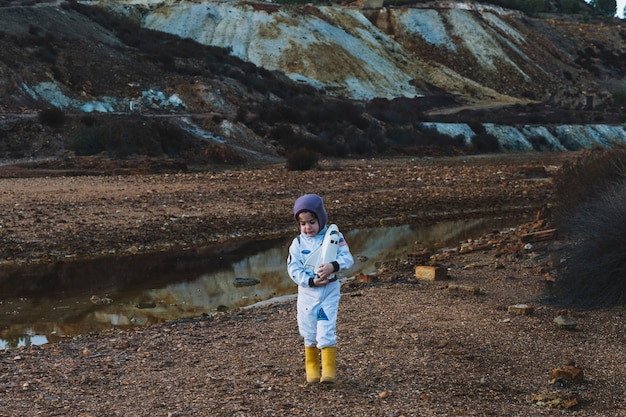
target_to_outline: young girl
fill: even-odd
[[[353,258],[342,234],[340,232],[336,259],[310,268],[305,266],[308,256],[322,245],[328,227],[327,223],[328,217],[321,197],[315,194],[307,194],[298,198],[294,205],[294,215],[301,234],[295,238],[290,246],[287,264],[290,277],[298,286],[297,315],[299,330],[305,344],[305,365],[307,382],[336,382],[336,323],[340,294],[340,284],[335,274],[340,270],[350,268],[353,263]],[[322,371],[320,376],[320,349]]]

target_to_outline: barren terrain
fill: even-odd
[[[327,160],[322,162],[319,169],[304,171],[288,171],[283,164],[199,172],[180,172],[164,161],[142,171],[149,161],[114,161],[104,158],[74,158],[71,170],[54,163],[41,168],[41,164],[0,167],[0,181],[3,191],[0,208],[4,214],[2,221],[2,259],[7,263],[49,261],[71,258],[163,250],[176,247],[195,246],[240,239],[254,239],[291,235],[295,229],[291,213],[292,204],[300,194],[316,192],[324,198],[332,221],[346,228],[372,225],[416,223],[475,216],[498,215],[537,209],[550,198],[552,191],[550,179],[564,159],[574,157],[575,153],[536,153],[446,158],[392,158]],[[152,172],[140,175],[110,175],[142,172]]]
[[[624,123],[623,100],[618,91],[624,70],[624,24],[620,21],[579,22],[579,18],[542,20],[488,11],[422,11],[391,9],[348,24],[345,33],[367,33],[355,28],[372,26],[370,40],[383,40],[404,69],[420,55],[429,65],[412,70],[404,87],[429,93],[413,100],[375,101],[366,106],[327,97],[275,73],[232,56],[227,51],[111,19],[82,3],[18,5],[11,1],[2,8],[0,38],[0,158],[9,164],[0,166],[0,269],[35,263],[49,264],[113,255],[127,255],[294,235],[291,205],[300,194],[315,192],[324,197],[331,219],[343,229],[383,225],[431,223],[446,219],[524,214],[535,220],[514,230],[493,232],[446,252],[436,252],[432,262],[448,271],[445,281],[416,281],[413,266],[404,259],[382,264],[375,277],[357,277],[344,283],[338,326],[338,383],[328,386],[305,384],[302,342],[297,332],[295,300],[277,301],[266,306],[201,316],[148,327],[84,335],[44,345],[0,351],[0,416],[512,416],[561,415],[584,416],[626,416],[623,310],[569,311],[552,297],[567,237],[557,234],[529,243],[523,236],[552,227],[549,216],[534,216],[547,203],[554,203],[554,178],[563,162],[575,158],[577,153],[500,154],[427,158],[421,155],[459,155],[455,146],[433,147],[416,122],[429,120],[473,123],[523,124]],[[455,41],[445,45],[392,24],[409,14],[429,14],[441,22],[439,33],[426,24],[424,32]],[[284,162],[287,152],[305,146],[324,155],[318,170],[287,171]],[[482,84],[529,104],[508,108],[458,107],[478,100],[490,107],[493,97]],[[29,284],[26,277],[0,277],[0,295]],[[332,60],[330,70],[347,69],[334,79],[344,88],[343,75],[352,77],[361,64],[339,66]],[[298,13],[298,19],[319,20],[320,8],[306,5]],[[575,328],[564,329],[553,322],[558,315],[575,320]],[[290,45],[309,36],[284,35]],[[256,6],[257,17],[277,7]],[[416,157],[378,157],[412,151]],[[468,78],[452,84],[450,71]],[[326,44],[308,51],[337,51]],[[526,303],[521,315],[508,307]],[[330,159],[345,153],[362,159]],[[240,24],[222,25],[242,33]],[[355,10],[343,10],[342,16],[359,15]],[[397,52],[400,45],[414,56]],[[388,66],[378,76],[385,81]]]
[[[525,246],[523,235],[551,227],[546,218],[540,218],[513,231],[497,231],[460,246],[464,249],[436,254],[436,263],[448,269],[447,281],[416,281],[413,266],[404,260],[381,265],[375,279],[358,277],[343,284],[338,331],[338,383],[327,386],[305,384],[302,342],[297,332],[295,301],[282,301],[250,309],[171,322],[151,327],[86,335],[51,344],[0,352],[0,416],[74,415],[96,416],[435,416],[626,415],[624,392],[622,310],[569,311],[547,302],[563,247],[560,235]],[[41,262],[118,252],[128,253],[276,234],[294,233],[290,210],[294,199],[303,192],[317,192],[326,198],[331,220],[346,228],[383,222],[431,221],[443,217],[461,218],[479,213],[502,213],[517,209],[533,213],[552,197],[552,176],[564,160],[575,154],[535,154],[469,158],[324,161],[319,171],[289,172],[278,166],[212,173],[20,178],[2,178],[3,239],[4,259]],[[552,320],[563,313],[577,322],[575,329],[559,328]],[[557,368],[581,372],[582,380],[570,381],[567,374],[550,375]],[[509,306],[525,303],[534,310],[525,316],[508,311]]]

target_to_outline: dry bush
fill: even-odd
[[[286,168],[291,171],[304,171],[309,170],[317,166],[319,160],[319,156],[315,152],[305,149],[299,149],[289,153],[287,157]]]
[[[531,144],[534,150],[542,152],[543,151],[550,151],[555,150],[553,145],[542,135],[533,135],[528,138],[529,143]]]
[[[65,113],[61,110],[57,108],[51,107],[53,108],[48,108],[43,110],[39,112],[38,116],[39,122],[45,125],[52,127],[61,127],[65,122]]]
[[[412,99],[406,98],[398,98],[391,100],[380,98],[374,99],[367,103],[366,108],[367,112],[377,119],[392,126],[401,126],[405,124],[426,120],[422,112],[428,108],[423,101],[416,98]]]
[[[212,143],[204,145],[204,149],[201,154],[201,158],[195,157],[192,155],[185,155],[187,160],[190,160],[195,163],[199,163],[201,162],[206,163],[227,164],[231,165],[242,164],[246,163],[246,158],[224,144],[216,143]]]
[[[588,307],[623,304],[626,291],[626,215],[626,150],[622,149],[599,151],[585,151],[572,163],[565,164],[555,179],[557,207],[554,213],[556,223],[561,231],[569,237],[569,243],[567,261],[560,265],[560,276],[557,290],[560,298],[566,304]]]
[[[555,179],[556,197],[558,202],[557,213],[557,219],[561,218],[566,221],[574,209],[580,204],[591,201],[621,179],[626,176],[626,149],[622,148],[607,150],[595,150],[583,151],[580,156],[573,162],[566,162]]]
[[[472,137],[471,141],[474,152],[481,153],[493,153],[501,151],[501,146],[497,137],[491,134],[485,133],[479,133]]]
[[[569,230],[572,243],[566,262],[561,267],[558,290],[559,298],[566,304],[581,307],[601,307],[623,305],[626,301],[626,215],[626,180],[622,179],[618,184],[603,192],[591,201],[578,206],[569,222]]]

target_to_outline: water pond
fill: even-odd
[[[249,305],[272,298],[296,293],[297,289],[286,273],[286,256],[292,237],[283,239],[234,243],[220,246],[150,254],[7,268],[0,269],[0,349],[49,343],[65,338],[109,329],[151,325],[169,320],[194,317]],[[406,259],[406,254],[425,246],[443,248],[456,245],[461,241],[489,231],[502,230],[519,224],[520,219],[490,219],[442,222],[432,225],[386,227],[346,231],[345,235],[355,259],[355,265],[342,274],[346,277],[375,271],[377,262],[396,259]]]

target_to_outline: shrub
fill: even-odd
[[[474,133],[478,135],[481,134],[486,134],[486,130],[485,126],[481,123],[476,121],[472,121],[468,123],[468,124],[470,128]]]
[[[501,151],[501,147],[497,137],[491,134],[486,133],[482,133],[476,135],[472,137],[471,141],[474,151],[480,153],[493,153]]]
[[[85,114],[80,117],[80,121],[83,125],[91,127],[92,126],[94,126],[97,122],[97,118],[90,114]]]
[[[289,153],[287,157],[286,168],[291,171],[304,171],[309,170],[317,166],[319,159],[318,154],[312,151],[305,149],[299,149]]]
[[[329,147],[318,137],[311,135],[306,135],[299,132],[295,132],[290,125],[281,124],[272,130],[269,136],[271,140],[274,140],[280,144],[288,153],[295,150],[307,149],[324,154],[328,154]]]
[[[626,222],[626,180],[622,179],[619,183],[604,192],[592,201],[580,205],[568,222],[571,239],[574,243],[569,251],[567,260],[561,266],[558,294],[564,303],[582,307],[592,307],[622,305],[626,303]]]
[[[544,136],[540,135],[533,135],[528,138],[528,142],[532,145],[533,149],[537,151],[541,151],[554,150],[554,148],[550,143]]]
[[[45,125],[52,127],[58,127],[62,126],[65,122],[65,113],[61,110],[57,108],[48,108],[41,111],[38,116],[39,122]]]
[[[554,179],[558,206],[556,210],[557,218],[562,217],[565,221],[566,227],[571,213],[578,205],[591,201],[621,179],[626,177],[626,149],[613,149],[609,150],[585,151],[573,162],[567,162],[562,166],[558,176]]]
[[[67,145],[69,149],[82,156],[95,155],[104,152],[112,157],[123,158],[133,155],[160,156],[164,153],[161,143],[161,135],[151,123],[133,122],[122,122],[118,121],[91,125],[80,125]]]
[[[616,88],[612,93],[612,97],[614,104],[622,106],[622,105],[626,104],[626,89],[622,88]]]
[[[398,98],[391,100],[380,98],[372,100],[367,104],[366,109],[373,117],[386,123],[393,126],[400,126],[409,123],[419,122],[425,119],[423,112],[426,104],[420,99]]]
[[[56,51],[52,48],[48,46],[44,45],[36,49],[35,55],[40,61],[51,64],[55,63],[57,59],[57,55]]]
[[[114,135],[114,129],[112,125],[108,124],[98,124],[96,125],[89,125],[81,126],[78,128],[68,144],[68,148],[80,156],[95,155],[103,151],[112,148],[110,143]]]
[[[373,147],[371,142],[366,138],[362,136],[354,136],[349,139],[347,144],[348,148],[348,153],[359,155],[371,155],[373,152]]]

